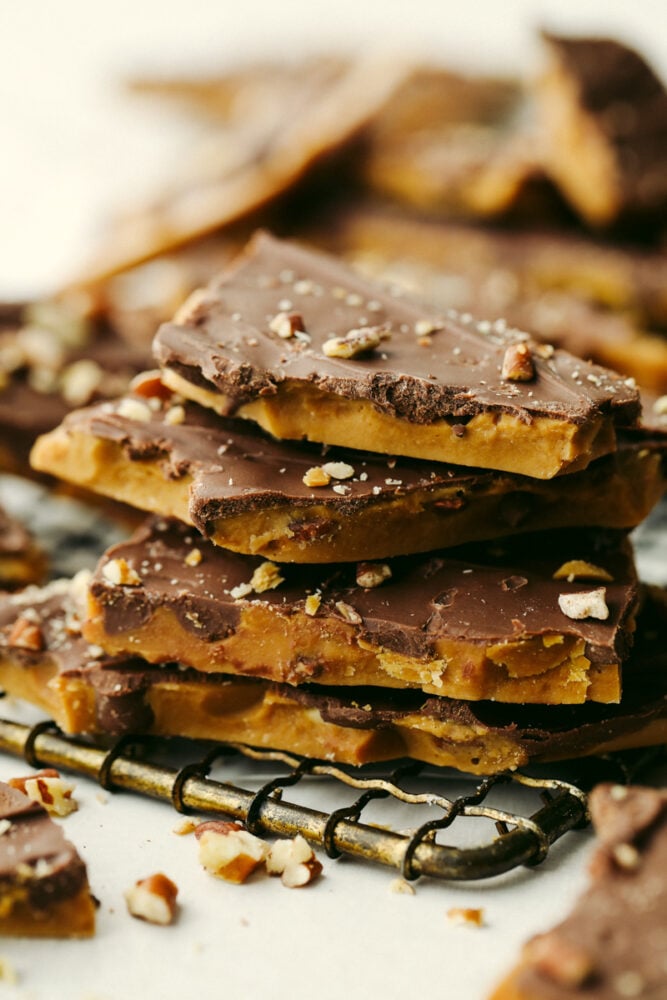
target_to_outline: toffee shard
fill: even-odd
[[[249,586],[259,560],[237,555],[193,537],[193,530],[177,523],[152,520],[104,556],[90,586],[88,619],[83,627],[86,637],[113,655],[138,655],[157,663],[176,658],[196,670],[252,675],[293,684],[408,686],[448,697],[555,704],[591,701],[614,702],[620,698],[621,667],[631,644],[639,592],[631,553],[624,532],[578,531],[522,536],[507,542],[483,543],[429,555],[398,558],[387,563],[392,574],[377,588],[359,586],[356,564],[281,565],[282,583],[275,589],[258,593]],[[614,580],[607,585],[609,619],[574,621],[559,610],[559,596],[591,588],[585,583],[552,579],[567,552],[605,567]],[[141,585],[129,587],[111,584],[104,568],[116,558],[141,568]],[[203,559],[191,567],[186,556],[195,542]],[[315,617],[305,602],[315,593],[321,597]],[[509,587],[506,581],[520,577],[526,582],[519,588]]]
[[[469,316],[445,316],[428,349],[414,350],[414,330],[419,321],[436,319],[416,303],[366,281],[334,259],[258,233],[235,266],[210,287],[204,303],[199,296],[177,322],[160,327],[153,348],[165,382],[176,391],[220,413],[254,420],[276,437],[311,440],[457,464],[506,470],[544,479],[587,466],[591,460],[616,449],[616,427],[636,423],[640,402],[636,389],[620,376],[557,349],[547,358],[535,351],[533,380],[507,383],[502,377],[503,358],[509,344],[529,342],[528,335],[509,327],[502,321],[480,326]],[[367,303],[374,303],[373,324],[392,334],[367,357],[328,357],[322,346],[332,338],[344,338],[361,325]],[[272,316],[288,291],[308,330],[310,343],[282,339],[270,331],[265,317]],[[268,279],[288,270],[295,275],[294,286],[274,288]],[[299,296],[296,289],[306,278],[321,288],[321,295]],[[466,434],[456,433],[463,423]]]
[[[622,528],[633,528],[646,516],[664,492],[667,442],[641,431],[619,437],[618,449],[580,471],[545,482],[520,475],[375,455],[369,453],[329,450],[325,461],[319,446],[272,439],[249,422],[233,421],[191,402],[182,406],[183,419],[174,425],[168,417],[174,407],[172,394],[156,379],[147,420],[131,420],[120,400],[71,413],[60,427],[40,438],[31,455],[35,468],[162,517],[172,515],[196,527],[216,544],[240,552],[285,562],[367,561],[529,531],[590,524]]]
[[[527,943],[516,969],[493,995],[492,1000],[591,1000],[605,1000],[612,997],[661,997],[667,994],[667,971],[664,960],[664,933],[667,910],[667,792],[658,789],[600,784],[591,794],[590,809],[597,836],[597,849],[590,866],[590,885],[567,918],[560,925]]]

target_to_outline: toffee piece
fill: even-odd
[[[617,706],[509,706],[498,703],[455,701],[414,690],[391,690],[374,687],[291,686],[253,678],[201,672],[171,663],[152,665],[135,657],[112,659],[84,641],[77,625],[78,585],[66,583],[32,593],[31,607],[43,637],[43,649],[25,650],[9,643],[7,637],[27,606],[14,597],[0,598],[0,683],[11,693],[41,706],[67,733],[112,736],[136,733],[242,742],[355,765],[407,756],[472,773],[488,774],[524,765],[532,760],[560,759],[661,742],[667,737],[667,663],[664,640],[667,616],[657,597],[648,601],[641,613],[638,644],[633,652],[622,703]]]
[[[638,53],[616,41],[597,38],[568,38],[545,33],[551,63],[537,90],[545,143],[545,167],[580,214],[593,226],[607,226],[623,219],[641,219],[645,228],[664,222],[667,209],[667,90],[651,68]]]
[[[477,324],[470,316],[442,317],[362,279],[334,259],[258,233],[235,268],[186,303],[174,322],[160,327],[153,348],[168,387],[222,414],[252,419],[278,438],[293,438],[513,472],[547,480],[560,472],[573,472],[616,447],[616,427],[634,424],[639,412],[638,392],[619,375],[531,341],[527,334],[507,328],[504,321]],[[528,362],[520,372],[510,363],[519,350]]]
[[[42,806],[8,784],[0,781],[0,822],[2,829],[0,840],[0,934],[15,936],[68,938],[93,936],[95,929],[95,905],[89,890],[85,865],[72,844],[66,840],[60,826],[52,820]]]
[[[667,793],[662,789],[604,784],[593,790],[590,799],[590,810],[597,837],[597,850],[590,864],[590,885],[567,918],[552,930],[531,940],[525,947],[518,967],[493,995],[493,1000],[613,1000],[630,997],[659,998],[667,995],[664,937],[667,927]]]
[[[70,414],[59,428],[39,440],[32,453],[33,468],[158,515],[173,516],[196,527],[213,542],[237,552],[260,555],[283,562],[328,562],[374,559],[429,550],[521,532],[580,525],[635,527],[661,497],[667,481],[667,439],[662,443],[641,432],[620,440],[617,452],[594,461],[586,470],[546,481],[515,475],[332,449],[271,439],[248,422],[230,420],[173,395],[156,376],[148,372],[133,395]]]
[[[177,660],[200,671],[246,674],[292,684],[363,685],[416,688],[450,697],[554,704],[620,700],[622,664],[631,643],[637,599],[637,585],[631,552],[622,532],[578,531],[519,536],[506,542],[482,543],[427,556],[404,557],[392,561],[322,566],[277,564],[234,554],[214,546],[176,522],[153,520],[104,555],[89,588],[89,616],[83,627],[87,639],[113,655],[139,655],[150,662]],[[582,597],[602,588],[608,614],[605,620],[580,616]],[[575,612],[561,610],[562,599],[575,599]]]

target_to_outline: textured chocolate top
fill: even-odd
[[[318,616],[350,617],[340,610],[341,601],[359,619],[354,625],[359,638],[414,657],[433,657],[437,640],[447,638],[476,643],[500,643],[525,637],[558,634],[583,637],[590,661],[608,663],[626,655],[630,638],[624,627],[630,620],[637,598],[637,584],[631,553],[622,533],[584,530],[521,536],[505,542],[481,543],[433,555],[389,559],[393,577],[379,587],[364,589],[356,585],[355,565],[282,565],[279,572],[285,579],[277,588],[234,600],[231,590],[249,582],[261,560],[235,554],[209,544],[179,523],[153,519],[137,531],[132,539],[111,548],[103,558],[91,584],[91,591],[103,606],[106,630],[117,635],[142,625],[160,606],[172,610],[183,627],[201,640],[216,641],[234,630],[250,600],[273,606],[281,615],[302,611],[307,594],[319,592],[322,598]],[[591,591],[600,582],[553,580],[552,575],[566,560],[581,559],[607,570],[614,580],[605,585],[610,618],[603,622],[592,618],[576,621],[559,611],[558,595]],[[105,564],[121,558],[139,575],[140,584],[132,586],[114,585],[103,574]],[[194,547],[202,556],[197,565],[189,565],[186,559]]]
[[[667,92],[662,82],[638,53],[614,40],[590,38],[567,38],[546,34],[545,38],[563,68],[575,86],[582,109],[592,116],[613,150],[616,160],[623,201],[622,209],[645,211],[664,207],[667,200]]]
[[[52,820],[44,808],[13,787],[0,782],[0,822],[9,824],[0,837],[0,891],[19,885],[27,891],[31,906],[48,908],[58,902],[76,895],[86,883],[86,869],[75,848],[64,836],[61,827]]]
[[[535,377],[529,381],[502,380],[501,371],[507,345],[529,336],[507,328],[505,322],[477,323],[468,315],[437,316],[423,307],[364,279],[338,261],[260,233],[254,238],[235,268],[221,276],[181,322],[163,325],[155,336],[154,351],[157,361],[193,383],[225,395],[230,413],[251,399],[274,393],[284,380],[296,380],[348,398],[370,400],[379,410],[415,423],[426,424],[441,420],[464,422],[482,411],[507,412],[527,422],[540,415],[583,425],[605,411],[620,424],[633,424],[639,409],[637,392],[622,377],[557,350],[548,358],[534,354]],[[327,356],[322,350],[325,341],[368,326],[389,335],[370,356],[345,359]],[[270,329],[271,321],[281,312],[298,314],[307,336],[284,339]],[[419,335],[434,327],[430,336]]]
[[[569,1000],[579,997],[589,1000],[618,1000],[625,997],[661,998],[667,995],[667,967],[665,963],[665,935],[667,924],[667,791],[650,788],[600,785],[592,793],[589,806],[600,844],[591,864],[592,883],[571,914],[555,929],[529,943],[524,953],[529,967],[519,974],[517,995],[529,997],[533,1000]]]

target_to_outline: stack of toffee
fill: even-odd
[[[491,773],[538,759],[552,759],[665,739],[667,679],[659,669],[660,645],[640,623],[650,613],[665,636],[665,608],[638,584],[627,532],[644,518],[664,490],[665,444],[640,428],[638,395],[630,380],[532,340],[501,321],[479,322],[467,315],[434,315],[397,292],[367,282],[331,258],[258,234],[233,268],[191,299],[155,338],[154,353],[161,370],[141,376],[127,397],[74,412],[33,449],[34,466],[152,513],[131,539],[107,551],[90,581],[83,610],[81,580],[4,601],[0,681],[7,690],[43,705],[68,732],[139,732],[234,740],[355,764],[405,755],[478,773]]]

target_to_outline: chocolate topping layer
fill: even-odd
[[[485,410],[512,414],[527,422],[540,415],[581,425],[603,413],[612,413],[619,424],[633,424],[639,412],[638,394],[622,377],[557,350],[549,358],[534,356],[535,377],[525,382],[501,378],[506,347],[528,336],[507,328],[503,320],[481,325],[468,316],[436,317],[419,305],[364,280],[336,260],[259,233],[236,266],[211,285],[180,322],[161,326],[153,345],[158,362],[193,383],[224,395],[229,414],[256,397],[275,393],[280,384],[291,379],[351,399],[369,400],[381,411],[420,425],[443,420],[461,424]],[[369,327],[385,338],[371,354],[350,359],[329,356],[322,350],[324,342]],[[306,337],[295,335],[286,339],[271,330],[270,324],[279,313],[295,314]]]
[[[279,573],[285,580],[274,589],[234,599],[233,589],[249,582],[260,560],[230,553],[194,537],[192,530],[174,522],[152,520],[136,532],[132,539],[108,550],[91,583],[91,592],[103,606],[105,630],[119,635],[148,621],[157,607],[169,608],[184,627],[200,639],[215,640],[232,632],[250,601],[266,604],[284,616],[303,609],[307,594],[322,594],[318,615],[351,618],[361,640],[414,657],[432,657],[437,639],[450,638],[482,643],[504,643],[528,636],[562,635],[583,637],[587,657],[594,663],[611,663],[627,654],[630,637],[625,630],[637,601],[637,583],[630,549],[622,532],[580,531],[521,536],[506,541],[475,544],[431,555],[398,558],[389,562],[393,576],[381,586],[365,589],[356,584],[355,565],[322,566],[282,565]],[[589,618],[576,622],[559,610],[558,595],[587,592],[601,584],[583,580],[551,579],[563,563],[576,558],[606,569],[613,580],[605,584],[609,616],[605,622]],[[139,584],[131,586],[114,585],[104,574],[107,562],[123,559],[138,575]],[[195,566],[185,561],[194,546],[202,556]]]
[[[72,844],[66,840],[60,827],[49,816],[43,807],[7,784],[0,782],[0,819],[10,824],[0,837],[0,890],[10,891],[17,884],[24,888],[33,907],[46,909],[59,901],[75,896],[86,883],[86,868]]]

